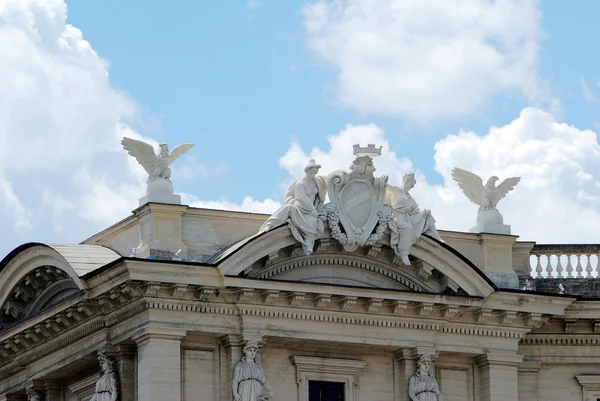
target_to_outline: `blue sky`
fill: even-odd
[[[381,140],[393,154],[377,163],[379,173],[388,173],[397,182],[406,170],[416,170],[422,182],[415,190],[422,205],[433,210],[442,229],[469,230],[476,208],[464,200],[449,177],[451,167],[458,164],[482,175],[522,175],[524,184],[505,202],[503,213],[527,240],[596,242],[593,231],[577,230],[557,234],[543,225],[522,223],[523,203],[535,196],[558,200],[540,207],[539,219],[557,210],[575,210],[588,221],[600,218],[600,174],[595,170],[600,89],[597,84],[600,54],[597,50],[599,3],[591,0],[574,2],[510,0],[465,0],[453,5],[439,0],[226,1],[209,3],[186,1],[171,5],[159,1],[73,0],[38,0],[7,0],[8,8],[0,8],[0,72],[0,103],[6,114],[4,120],[0,111],[0,142],[6,147],[65,144],[51,169],[39,167],[34,151],[26,161],[0,163],[0,205],[9,231],[0,237],[0,254],[26,241],[77,242],[127,215],[143,194],[143,174],[119,147],[117,137],[130,133],[175,145],[188,141],[197,144],[175,167],[174,186],[192,205],[269,212],[281,199],[286,186],[311,156],[329,169],[345,168],[351,150],[338,149],[331,140]],[[492,153],[504,139],[521,149],[535,147],[519,159],[510,148]],[[556,153],[585,137],[569,157],[558,157]],[[73,47],[59,46],[66,36]],[[499,130],[493,139],[489,135],[493,126]],[[23,23],[32,14],[33,27]],[[567,212],[558,216],[568,222]]]

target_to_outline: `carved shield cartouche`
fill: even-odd
[[[342,170],[338,170],[329,176],[327,186],[330,203],[325,206],[328,213],[328,221],[331,231],[332,237],[338,240],[343,246],[346,251],[353,251],[362,246],[366,246],[368,239],[372,243],[375,228],[380,220],[385,196],[386,184],[379,178],[351,178],[350,174]]]

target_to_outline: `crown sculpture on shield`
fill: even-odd
[[[373,158],[381,155],[382,147],[377,148],[373,143],[365,147],[355,144],[353,148],[354,160],[347,171],[341,170],[335,171],[325,178],[317,174],[321,166],[311,159],[304,170],[305,176],[296,180],[287,191],[284,205],[270,216],[259,231],[265,232],[285,224],[289,227],[293,236],[302,246],[306,254],[313,252],[315,240],[325,235],[324,222],[328,225],[331,237],[338,241],[346,251],[352,252],[361,247],[371,247],[383,238],[387,228],[390,233],[389,244],[397,256],[396,260],[410,266],[409,254],[411,247],[422,234],[426,233],[440,241],[430,210],[421,210],[408,191],[416,184],[413,173],[404,176],[402,188],[388,186],[388,176],[374,177],[375,168]],[[326,192],[329,197],[330,203],[324,203]]]

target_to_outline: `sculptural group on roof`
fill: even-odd
[[[321,166],[312,158],[305,168],[305,176],[296,180],[287,191],[284,205],[273,213],[259,230],[265,232],[282,225],[287,224],[296,240],[300,243],[307,254],[314,251],[315,240],[324,234],[324,223],[327,222],[332,237],[341,243],[345,250],[353,251],[362,246],[373,246],[381,239],[386,229],[390,231],[390,245],[403,263],[409,265],[410,249],[422,234],[427,234],[439,241],[442,241],[437,231],[434,218],[429,210],[421,210],[409,191],[417,184],[413,172],[404,175],[402,187],[388,185],[388,176],[374,177],[375,167],[372,159],[381,154],[381,149],[370,144],[366,147],[354,146],[355,158],[348,171],[338,170],[325,177],[317,175]],[[329,202],[325,203],[325,193],[329,195]]]

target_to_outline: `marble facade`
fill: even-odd
[[[391,247],[389,231],[371,246],[348,251],[327,229],[315,242],[313,252],[307,254],[286,225],[258,233],[268,215],[193,208],[185,205],[148,203],[139,207],[127,218],[77,245],[23,244],[0,261],[0,400],[26,400],[36,396],[45,401],[89,401],[99,391],[97,385],[109,367],[98,365],[98,354],[110,358],[117,380],[119,401],[196,400],[233,401],[234,367],[242,359],[246,343],[258,344],[257,359],[277,401],[309,401],[310,382],[339,382],[347,401],[410,401],[409,383],[424,355],[432,361],[429,370],[445,401],[511,401],[594,400],[600,397],[600,301],[573,293],[542,292],[520,288],[525,277],[535,283],[529,262],[536,244],[510,235],[439,231],[443,243],[425,234],[411,247],[409,266],[399,261]],[[172,260],[179,249],[184,249],[182,260]]]

